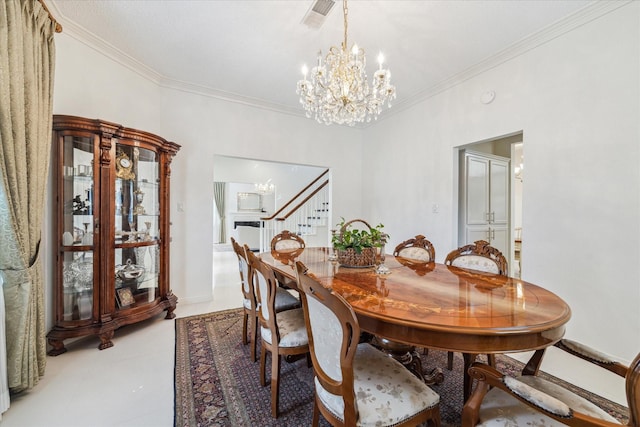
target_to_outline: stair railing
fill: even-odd
[[[310,239],[314,240],[314,246],[320,245],[324,246],[328,245],[329,232],[322,230],[330,219],[329,201],[330,197],[329,190],[329,179],[324,177],[329,173],[328,169],[301,190],[271,216],[261,218],[260,241],[260,252],[269,251],[271,239],[283,230],[288,230],[301,236],[306,241]]]

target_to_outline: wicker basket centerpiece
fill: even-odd
[[[356,219],[346,222],[343,217],[342,222],[336,225],[340,227],[339,231],[334,229],[332,240],[333,247],[337,254],[337,259],[339,264],[345,267],[370,267],[376,265],[376,255],[384,246],[388,237],[382,230],[384,226],[380,224],[375,227],[371,227],[366,221],[360,219]],[[354,222],[361,222],[367,229],[358,229],[353,227]]]

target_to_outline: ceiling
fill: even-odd
[[[319,49],[326,53],[330,46],[339,46],[343,37],[342,3],[336,2],[320,29],[309,28],[301,22],[314,0],[203,0],[197,1],[145,0],[46,0],[53,14],[63,26],[63,32],[88,44],[163,86],[173,87],[296,114],[304,114],[296,93],[296,83],[302,76],[300,71],[302,64],[313,64]],[[416,0],[350,0],[349,5],[349,45],[355,42],[367,52],[369,79],[375,70],[378,51],[384,52],[398,95],[395,108],[409,105],[454,83],[496,65],[568,30],[604,2],[573,0],[424,1]]]

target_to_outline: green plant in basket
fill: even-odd
[[[365,221],[357,219],[346,222],[342,217],[342,221],[338,224],[339,230],[334,230],[332,238],[332,244],[338,255],[338,260],[341,264],[346,266],[361,267],[370,266],[375,263],[376,248],[382,248],[388,239],[388,235],[383,232],[384,225],[382,224],[372,227]],[[362,222],[366,227],[366,229],[359,229],[351,227],[353,222]]]

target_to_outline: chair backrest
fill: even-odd
[[[344,402],[344,413],[345,425],[355,425],[358,415],[354,391],[353,360],[356,353],[360,335],[360,330],[356,316],[351,307],[342,296],[333,293],[327,289],[308,273],[303,263],[297,261],[296,266],[299,289],[303,290],[301,294],[313,366],[318,381],[325,390],[335,395],[341,396]]]
[[[290,251],[297,250],[305,248],[305,243],[303,239],[298,235],[294,234],[287,230],[285,230],[273,237],[271,241],[271,251]]]
[[[280,341],[280,336],[276,321],[275,308],[275,303],[276,291],[278,284],[272,269],[257,256],[252,252],[246,248],[248,262],[250,267],[251,276],[250,279],[255,292],[258,310],[258,318],[261,326],[270,329],[272,338],[272,344],[277,345]]]
[[[445,259],[445,264],[467,269],[497,274],[507,276],[508,274],[508,263],[502,253],[497,249],[491,246],[486,241],[480,240],[471,244],[463,246],[450,252]]]
[[[416,236],[403,242],[396,246],[393,255],[397,257],[400,257],[414,261],[427,263],[435,261],[435,250],[431,242],[422,235],[416,235]]]
[[[233,249],[238,259],[239,267],[240,279],[241,277],[242,290],[244,298],[250,301],[255,308],[255,299],[254,290],[250,280],[250,270],[246,254],[245,248],[240,245],[232,236],[231,241]]]

